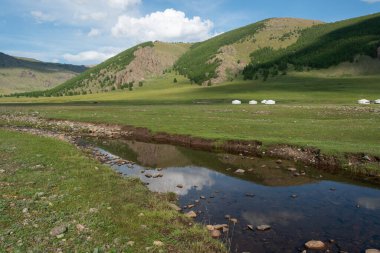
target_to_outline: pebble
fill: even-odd
[[[298,170],[295,168],[288,168],[288,171],[292,172],[296,172]]]
[[[96,208],[90,208],[89,211],[91,213],[97,213],[98,211],[98,209]]]
[[[214,226],[210,225],[207,225],[206,227],[208,231],[213,231],[214,230]]]
[[[224,215],[225,219],[230,219],[231,217],[231,215],[225,215],[225,217]]]
[[[181,184],[179,184],[175,187],[179,188],[183,188],[183,185]]]
[[[172,203],[169,203],[169,207],[170,207],[175,210],[177,211],[181,211],[182,209],[178,206]]]
[[[236,170],[234,173],[239,174],[244,174],[245,172],[245,170],[241,169]]]
[[[253,225],[247,225],[248,229],[253,230],[254,230],[254,229]]]
[[[226,227],[228,227],[228,225],[226,224],[220,224],[218,225],[214,225],[214,229],[217,230],[221,230]]]
[[[128,241],[127,244],[127,246],[133,247],[135,243],[134,241]]]
[[[299,197],[295,194],[291,195],[291,198],[295,198]]]
[[[192,204],[190,205],[188,205],[187,208],[190,209],[196,206]]]
[[[65,233],[65,231],[66,233],[68,229],[66,225],[62,225],[58,226],[54,228],[50,231],[50,235],[53,236],[57,236]]]
[[[321,241],[312,240],[305,243],[305,247],[308,249],[315,250],[321,250],[325,249],[326,245]]]
[[[193,211],[191,211],[185,214],[185,216],[189,218],[196,218],[197,216],[197,214]]]
[[[153,176],[152,174],[145,174],[145,177],[150,178],[154,177]]]
[[[5,171],[6,170],[2,169],[1,168],[0,173],[5,173]]]
[[[256,230],[263,231],[270,230],[271,228],[271,226],[269,225],[262,225],[255,227],[258,229]]]
[[[160,241],[154,241],[153,244],[154,246],[159,247],[165,246],[164,245],[164,243]]]
[[[200,199],[204,199],[203,200],[207,198],[204,196],[200,196]]]
[[[214,230],[210,232],[212,233],[211,234],[212,238],[216,239],[220,237],[221,236],[221,232],[218,230]]]
[[[24,208],[22,211],[22,213],[26,214],[27,212],[28,214],[29,209],[28,208]]]
[[[85,226],[81,224],[77,224],[76,227],[78,231],[79,232],[83,232],[85,230]]]
[[[231,218],[230,221],[235,224],[239,222],[238,221],[236,218]]]

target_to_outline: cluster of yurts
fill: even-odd
[[[274,100],[263,100],[262,99],[261,104],[271,105],[275,105],[276,103],[276,101]],[[232,103],[234,105],[241,105],[242,103],[242,101],[238,100],[233,100]],[[258,103],[258,101],[254,100],[249,101],[249,104],[252,105],[257,105]]]

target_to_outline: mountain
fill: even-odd
[[[250,61],[250,54],[255,51],[265,47],[270,47],[276,49],[286,48],[295,43],[304,29],[322,23],[319,21],[288,18],[279,18],[275,19],[269,19],[234,30],[220,35],[200,43],[194,44],[189,51],[180,58],[174,67],[182,74],[185,75],[194,82],[200,84],[210,81],[212,83],[220,83],[232,78],[242,70]]]
[[[45,95],[74,95],[92,93],[105,92],[117,89],[130,89],[139,85],[142,86],[146,78],[162,75],[161,74],[172,66],[182,54],[188,50],[191,44],[183,43],[165,43],[157,41],[143,43],[129,49],[88,70],[82,74],[49,91],[44,92]]]
[[[29,96],[59,96],[106,92],[121,89],[127,89],[132,90],[144,85],[146,79],[160,76],[164,73],[173,71],[186,77],[193,83],[201,85],[210,85],[243,78],[248,79],[266,78],[280,74],[286,75],[288,71],[297,71],[310,70],[325,74],[329,71],[338,73],[363,74],[380,73],[380,62],[377,58],[380,54],[380,13],[333,23],[324,23],[320,21],[290,18],[273,18],[262,21],[218,35],[206,41],[192,44],[180,43],[146,42],[131,48],[90,69],[78,76],[50,90],[25,94]]]
[[[16,92],[24,92],[45,89],[49,89],[70,79],[83,72],[89,68],[86,67],[67,64],[47,63],[33,59],[18,57],[14,57],[0,52],[0,94],[8,94]]]
[[[268,46],[251,53],[251,63],[244,69],[244,78],[251,79],[258,75],[263,75],[265,80],[271,73],[275,75],[280,71],[284,73],[290,67],[291,70],[302,71],[305,69],[324,69],[338,65],[344,62],[350,62],[352,67],[360,68],[366,62],[371,62],[371,65],[379,65],[377,61],[372,61],[361,56],[369,56],[373,59],[380,57],[380,13],[338,22],[314,26],[302,31],[297,41],[288,47],[279,49]],[[380,69],[378,68],[373,73],[379,73]]]

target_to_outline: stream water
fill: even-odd
[[[194,208],[182,210],[186,212],[192,210],[198,213],[196,221],[207,225],[230,223],[229,232],[224,234],[221,239],[225,241],[232,252],[249,252],[253,253],[272,252],[300,252],[305,249],[303,244],[311,239],[325,241],[330,252],[363,252],[369,248],[380,248],[380,189],[375,187],[358,182],[344,175],[327,173],[290,162],[198,151],[169,145],[154,144],[131,141],[107,141],[96,142],[99,152],[109,156],[117,156],[136,163],[123,165],[112,164],[113,168],[126,176],[136,177],[147,183],[150,190],[157,192],[176,192],[179,197],[179,205],[183,207],[194,203]],[[260,225],[271,225],[271,230],[259,231],[254,228]],[[239,221],[235,226],[225,219],[227,214]],[[163,175],[158,178],[146,178],[147,173],[154,175],[158,173]],[[234,173],[238,169],[243,169],[246,173],[239,175]],[[248,229],[246,225],[253,225],[254,230]],[[288,170],[296,167],[297,172]]]

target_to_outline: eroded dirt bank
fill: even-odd
[[[323,154],[318,148],[306,148],[283,144],[266,146],[260,141],[245,141],[237,140],[221,141],[196,137],[191,136],[165,133],[155,133],[146,128],[127,126],[88,123],[63,120],[56,120],[41,118],[37,116],[13,115],[0,115],[0,123],[2,120],[4,126],[12,128],[19,127],[26,127],[49,130],[60,132],[73,136],[86,136],[102,138],[111,138],[116,139],[120,138],[145,142],[152,142],[156,143],[177,145],[199,150],[224,152],[234,154],[239,154],[243,156],[269,157],[300,162],[320,169],[332,171],[337,170],[345,170],[355,174],[367,177],[372,181],[380,182],[380,157],[359,153],[355,154],[351,153],[345,153],[338,156]]]

